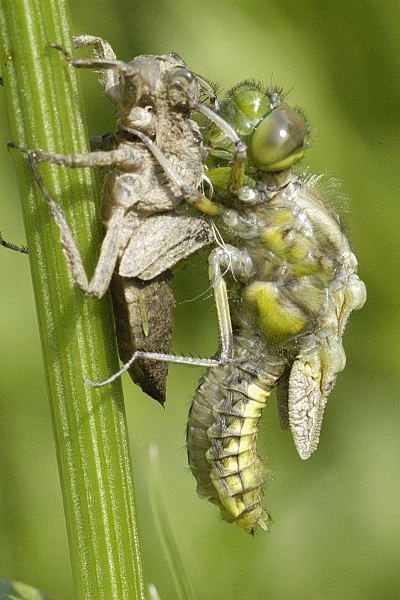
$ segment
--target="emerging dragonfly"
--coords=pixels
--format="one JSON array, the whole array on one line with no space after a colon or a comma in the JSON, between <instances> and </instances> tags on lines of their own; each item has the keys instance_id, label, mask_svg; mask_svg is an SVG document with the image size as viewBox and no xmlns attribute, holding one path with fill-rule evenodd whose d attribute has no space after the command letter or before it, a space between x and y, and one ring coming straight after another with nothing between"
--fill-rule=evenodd
<instances>
[{"instance_id":1,"label":"emerging dragonfly","mask_svg":"<svg viewBox=\"0 0 400 600\"><path fill-rule=\"evenodd\" d=\"M266 469L255 450L260 416L272 389L276 386L282 428L290 425L297 450L302 459L307 459L317 447L326 400L345 361L342 336L351 311L362 307L366 298L365 286L356 274L357 261L350 248L339 217L324 199L327 191L320 177L299 176L292 173L292 166L302 158L309 140L309 128L303 115L288 105L281 90L266 88L253 81L245 81L229 91L218 113L223 122L215 120L205 131L205 141L209 146L208 175L214 187L214 200L218 206L218 224L226 246L213 251L210 257L212 281L219 280L223 268L229 272L229 304L234 336L234 358L230 363L209 369L196 392L189 415L187 433L189 463L197 482L197 492L220 507L223 518L236 523L249 533L268 528L269 515L261 505Z\"/></svg>"},{"instance_id":2,"label":"emerging dragonfly","mask_svg":"<svg viewBox=\"0 0 400 600\"><path fill-rule=\"evenodd\" d=\"M209 256L210 279L214 289L222 346L219 359L196 359L144 351L137 351L118 373L97 385L105 385L127 370L139 359L210 366L194 397L188 420L187 437L189 464L196 479L198 493L218 505L225 520L236 523L249 533L268 528L269 516L261 504L266 470L255 449L261 413L273 388L277 387L281 426L291 428L297 450L301 458L307 459L317 447L325 405L337 375L345 366L342 337L350 312L365 304L366 288L356 275L357 261L350 248L339 217L324 200L325 190L320 178L294 175L292 168L303 156L309 141L309 128L303 115L288 105L281 90L266 88L253 81L246 81L233 88L219 108L216 100L211 107L199 100L199 82L205 83L182 64L174 69L168 88L169 99L177 99L187 112L196 111L208 120L202 131L209 152L207 167L213 193L207 198L198 186L183 180L179 172L179 159L174 165L158 145L154 132L143 123L130 123L131 112L127 111L127 122L119 122L118 138L123 146L108 152L111 164L133 166L138 140L147 147L177 190L188 203L215 220L224 240ZM135 74L130 65L113 60L71 61L74 66L120 70L125 79L124 94L129 93L128 78ZM75 157L28 151L32 158L78 167ZM85 157L87 166L98 166L94 155ZM67 229L61 224L65 245ZM229 298L224 276L229 281ZM127 201L132 189L127 186ZM91 292L86 282L82 289Z\"/></svg>"},{"instance_id":3,"label":"emerging dragonfly","mask_svg":"<svg viewBox=\"0 0 400 600\"><path fill-rule=\"evenodd\" d=\"M225 520L236 523L249 533L268 528L269 516L261 504L266 470L256 450L259 420L271 390L276 386L282 428L290 425L296 448L302 459L308 459L317 447L326 401L339 373L346 366L342 338L350 312L362 307L366 299L365 285L356 275L357 261L351 250L339 216L323 198L330 193L320 177L294 175L292 168L303 156L309 142L309 127L303 115L287 104L281 90L265 88L254 81L246 81L232 88L219 109L212 110L192 97L187 103L211 123L203 128L204 141L209 146L208 175L214 190L212 199L206 199L199 191L183 186L168 161L147 136L137 133L184 195L200 210L214 217L225 243L212 251L209 258L209 272L214 291L221 335L221 355L210 366L195 395L188 418L187 443L189 464L196 479L198 494L218 505ZM207 360L147 354L149 358L189 364L207 365ZM192 74L183 68L175 80L176 89L187 90ZM229 278L229 299L223 275L226 271Z\"/></svg>"}]
</instances>

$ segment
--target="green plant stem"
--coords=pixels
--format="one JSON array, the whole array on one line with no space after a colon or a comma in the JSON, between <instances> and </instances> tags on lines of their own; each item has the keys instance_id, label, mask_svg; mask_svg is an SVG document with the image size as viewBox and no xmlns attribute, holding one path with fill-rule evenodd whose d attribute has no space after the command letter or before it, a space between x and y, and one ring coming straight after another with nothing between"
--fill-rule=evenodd
<instances>
[{"instance_id":1,"label":"green plant stem","mask_svg":"<svg viewBox=\"0 0 400 600\"><path fill-rule=\"evenodd\" d=\"M84 377L101 379L118 369L110 301L88 299L72 282L61 247L58 228L51 217L45 201L34 182L24 156L15 153L24 217L51 410L76 594L78 599L131 599L144 598L142 572L135 515L132 476L125 416L120 382L99 390L88 389L83 382ZM0 12L2 73L10 124L10 138L23 146L67 153L87 151L85 131L81 115L75 74L60 53L48 46L54 40L71 51L71 37L65 0L2 0ZM95 188L90 170L74 170L41 164L40 169L46 186L62 206L82 254L88 274L93 271L101 238L96 213Z\"/></svg>"}]
</instances>

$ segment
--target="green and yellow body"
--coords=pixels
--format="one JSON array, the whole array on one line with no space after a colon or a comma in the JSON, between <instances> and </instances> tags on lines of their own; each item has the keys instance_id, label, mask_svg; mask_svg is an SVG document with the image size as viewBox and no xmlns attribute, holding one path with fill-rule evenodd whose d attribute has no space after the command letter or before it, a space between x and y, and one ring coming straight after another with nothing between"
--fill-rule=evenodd
<instances>
[{"instance_id":1,"label":"green and yellow body","mask_svg":"<svg viewBox=\"0 0 400 600\"><path fill-rule=\"evenodd\" d=\"M302 459L308 458L317 447L326 399L345 363L342 336L350 312L362 306L366 298L365 287L356 274L357 262L351 250L339 216L324 199L331 194L321 178L295 175L290 167L301 158L308 144L309 128L303 115L288 105L278 89L269 90L254 82L244 82L229 92L219 113L247 145L247 155L239 154L229 129L212 124L205 135L210 151L208 176L213 188L213 201L219 208L216 223L226 247L222 265L231 277L229 305L234 333L234 359L229 365L211 368L202 381L193 401L188 424L188 452L190 466L197 480L199 494L219 505L224 519L235 522L247 532L268 528L268 515L261 503L266 470L256 451L258 424L262 410L273 388L277 386L281 426L290 425L298 453Z\"/></svg>"}]
</instances>

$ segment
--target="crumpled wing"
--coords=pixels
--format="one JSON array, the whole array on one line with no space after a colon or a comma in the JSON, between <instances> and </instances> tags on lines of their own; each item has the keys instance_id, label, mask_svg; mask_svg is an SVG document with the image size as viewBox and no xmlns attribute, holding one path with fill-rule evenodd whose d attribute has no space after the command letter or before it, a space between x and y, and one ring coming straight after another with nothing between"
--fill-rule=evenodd
<instances>
[{"instance_id":1,"label":"crumpled wing","mask_svg":"<svg viewBox=\"0 0 400 600\"><path fill-rule=\"evenodd\" d=\"M344 369L346 361L345 353L342 344L342 338L349 316L352 311L362 307L366 299L366 291L365 286L355 273L349 273L347 279L346 284L331 293L330 298L330 312L325 313L325 323L317 334L307 341L295 359L290 374L288 392L288 408L289 422L297 451L301 459L308 459L316 449L318 445L322 421L327 398L333 387L338 373Z\"/></svg>"},{"instance_id":2,"label":"crumpled wing","mask_svg":"<svg viewBox=\"0 0 400 600\"><path fill-rule=\"evenodd\" d=\"M210 224L204 219L200 217L182 214L179 215L169 213L146 217L134 230L120 262L119 273L122 277L135 277L145 280L150 280L169 269L174 267L178 262L192 254L204 246L214 241L214 235Z\"/></svg>"},{"instance_id":3,"label":"crumpled wing","mask_svg":"<svg viewBox=\"0 0 400 600\"><path fill-rule=\"evenodd\" d=\"M294 362L290 373L288 395L288 407L289 421L296 448L299 455L303 460L308 459L318 446L320 431L327 398L335 383L337 374L344 369L346 360L344 350L340 341L330 340L326 337L314 348L298 355Z\"/></svg>"}]
</instances>

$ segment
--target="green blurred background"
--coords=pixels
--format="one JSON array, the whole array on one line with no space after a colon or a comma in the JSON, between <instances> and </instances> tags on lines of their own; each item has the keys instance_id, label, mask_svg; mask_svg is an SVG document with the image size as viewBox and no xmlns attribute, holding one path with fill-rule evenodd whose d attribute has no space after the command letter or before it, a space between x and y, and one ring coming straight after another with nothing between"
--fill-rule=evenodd
<instances>
[{"instance_id":1,"label":"green blurred background","mask_svg":"<svg viewBox=\"0 0 400 600\"><path fill-rule=\"evenodd\" d=\"M348 218L353 243L369 293L366 308L352 316L344 341L349 362L329 401L319 451L305 464L296 455L289 433L280 433L274 404L265 411L260 447L274 473L264 499L275 520L271 533L253 538L220 521L216 508L196 497L194 480L188 472L184 445L186 414L201 371L195 368L171 366L166 411L138 391L127 378L124 383L136 479L137 508L144 553L146 579L155 583L163 600L173 600L176 596L152 516L147 488L149 444L156 442L160 449L164 492L175 535L197 599L394 599L400 597L399 357L400 353L399 267L399 202L400 8L398 0L307 0L303 1L203 0L200 4L180 1L70 0L75 32L97 34L109 40L120 58L128 60L138 54L177 51L192 69L227 88L244 78L253 77L291 89L290 101L303 107L314 127L314 142L304 162L315 172L327 171L343 182L343 191L351 200ZM0 253L1 276L0 345L0 575L34 584L61 600L72 598L72 586L63 514L28 263L23 255L4 251ZM197 301L177 305L175 351L211 356L218 342L212 301ZM24 236L12 161L5 148L7 137L3 102L0 102L2 139L0 144L1 176L0 228L6 239L23 243ZM85 94L89 134L95 135L113 129L113 110L101 94L95 73L83 72L80 77ZM178 273L173 284L179 302L193 298L208 286L204 255Z\"/></svg>"}]
</instances>

